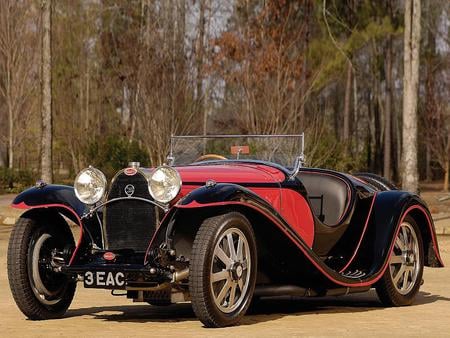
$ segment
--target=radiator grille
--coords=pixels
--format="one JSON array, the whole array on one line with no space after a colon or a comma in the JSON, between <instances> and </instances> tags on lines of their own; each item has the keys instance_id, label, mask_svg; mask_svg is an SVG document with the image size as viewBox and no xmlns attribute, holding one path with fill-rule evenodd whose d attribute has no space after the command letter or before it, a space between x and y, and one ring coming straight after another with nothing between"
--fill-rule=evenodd
<instances>
[{"instance_id":1,"label":"radiator grille","mask_svg":"<svg viewBox=\"0 0 450 338\"><path fill-rule=\"evenodd\" d=\"M156 229L157 213L156 207L143 201L129 199L131 200L122 200L109 204L105 207L104 220L105 249L109 250L128 249L132 249L138 252L142 252L146 250L151 239ZM153 200L148 191L148 184L146 178L138 171L135 175L129 176L122 172L116 176L111 186L108 196L108 200L121 197L127 197L125 189L129 184L135 188L132 197L138 197ZM128 194L130 193L130 189L128 189Z\"/></svg>"}]
</instances>

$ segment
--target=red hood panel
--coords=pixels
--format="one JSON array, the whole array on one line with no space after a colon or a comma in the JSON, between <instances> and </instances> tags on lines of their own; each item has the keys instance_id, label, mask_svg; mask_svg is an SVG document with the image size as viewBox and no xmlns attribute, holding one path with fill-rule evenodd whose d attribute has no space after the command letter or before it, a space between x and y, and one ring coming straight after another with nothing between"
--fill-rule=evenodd
<instances>
[{"instance_id":1,"label":"red hood panel","mask_svg":"<svg viewBox=\"0 0 450 338\"><path fill-rule=\"evenodd\" d=\"M244 183L265 183L282 182L285 178L285 174L279 170L270 166L246 164L238 163L240 164L207 165L195 166L175 167L179 172L182 179L183 183L203 183L210 179L220 183L221 182Z\"/></svg>"}]
</instances>

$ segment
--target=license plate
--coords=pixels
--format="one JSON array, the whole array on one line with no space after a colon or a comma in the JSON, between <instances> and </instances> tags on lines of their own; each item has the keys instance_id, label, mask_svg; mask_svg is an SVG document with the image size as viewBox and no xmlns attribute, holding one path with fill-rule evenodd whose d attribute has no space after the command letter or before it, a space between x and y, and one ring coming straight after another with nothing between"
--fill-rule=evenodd
<instances>
[{"instance_id":1,"label":"license plate","mask_svg":"<svg viewBox=\"0 0 450 338\"><path fill-rule=\"evenodd\" d=\"M88 271L84 273L84 287L89 288L117 289L125 289L125 275L123 272L99 271Z\"/></svg>"}]
</instances>

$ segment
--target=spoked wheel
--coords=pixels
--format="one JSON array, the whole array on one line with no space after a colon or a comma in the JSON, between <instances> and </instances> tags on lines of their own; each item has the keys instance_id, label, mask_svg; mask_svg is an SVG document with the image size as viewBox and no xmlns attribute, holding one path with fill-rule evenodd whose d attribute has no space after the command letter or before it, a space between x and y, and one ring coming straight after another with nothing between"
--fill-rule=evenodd
<instances>
[{"instance_id":1,"label":"spoked wheel","mask_svg":"<svg viewBox=\"0 0 450 338\"><path fill-rule=\"evenodd\" d=\"M74 247L73 237L69 231L62 231L63 227L50 226L39 223L32 219L26 218L19 218L11 234L8 250L8 275L10 287L15 301L19 308L28 318L37 320L57 318L63 316L72 301L76 286L76 282L66 275L60 272L58 268L64 261L64 252L67 247Z\"/></svg>"},{"instance_id":2,"label":"spoked wheel","mask_svg":"<svg viewBox=\"0 0 450 338\"><path fill-rule=\"evenodd\" d=\"M422 279L424 262L424 255L421 234L416 223L409 215L403 222L395 239L394 247L391 255L388 268L376 286L377 294L384 305L391 306L402 306L411 304L419 290Z\"/></svg>"},{"instance_id":3,"label":"spoked wheel","mask_svg":"<svg viewBox=\"0 0 450 338\"><path fill-rule=\"evenodd\" d=\"M193 308L198 318L208 327L223 327L237 324L249 307L255 286L257 257L254 233L247 219L240 213L233 212L210 218L204 221L197 234L194 242L190 270L190 290Z\"/></svg>"}]
</instances>

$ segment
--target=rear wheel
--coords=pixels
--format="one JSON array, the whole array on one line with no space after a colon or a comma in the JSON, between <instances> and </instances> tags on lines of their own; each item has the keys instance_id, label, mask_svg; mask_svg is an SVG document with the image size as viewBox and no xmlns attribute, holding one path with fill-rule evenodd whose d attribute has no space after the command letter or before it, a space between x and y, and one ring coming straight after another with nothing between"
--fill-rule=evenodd
<instances>
[{"instance_id":1,"label":"rear wheel","mask_svg":"<svg viewBox=\"0 0 450 338\"><path fill-rule=\"evenodd\" d=\"M58 225L53 226L28 218L21 217L17 222L12 231L9 242L7 263L9 284L15 301L20 310L29 318L35 320L40 320L58 318L63 316L68 308L73 298L76 286L76 281L58 271L58 263L61 263L62 257L67 249L75 247L73 237L69 230Z\"/></svg>"},{"instance_id":2,"label":"rear wheel","mask_svg":"<svg viewBox=\"0 0 450 338\"><path fill-rule=\"evenodd\" d=\"M387 306L403 306L412 304L421 284L424 264L424 257L422 239L420 231L414 219L409 216L407 216L402 223L395 239L394 247L390 258L389 265L384 274L376 286L377 293L382 303Z\"/></svg>"},{"instance_id":3,"label":"rear wheel","mask_svg":"<svg viewBox=\"0 0 450 338\"><path fill-rule=\"evenodd\" d=\"M248 221L241 213L231 212L226 214L206 219L201 226L197 234L193 245L190 269L189 285L193 308L197 316L206 327L223 327L237 324L249 307L255 287L257 265L256 242L252 227Z\"/></svg>"}]
</instances>

